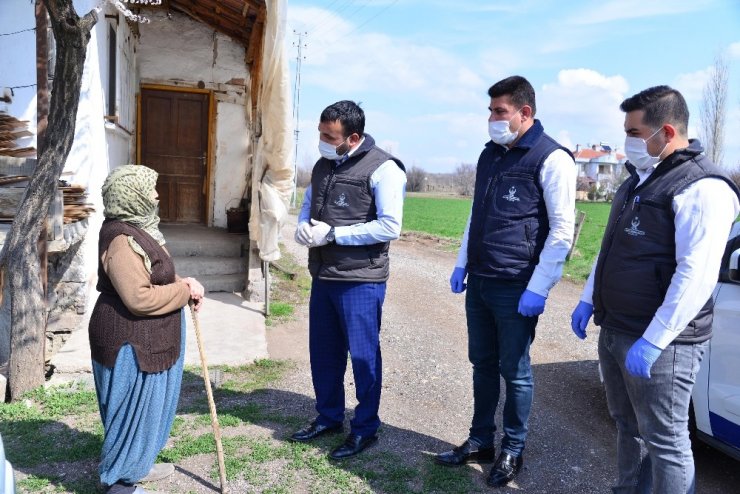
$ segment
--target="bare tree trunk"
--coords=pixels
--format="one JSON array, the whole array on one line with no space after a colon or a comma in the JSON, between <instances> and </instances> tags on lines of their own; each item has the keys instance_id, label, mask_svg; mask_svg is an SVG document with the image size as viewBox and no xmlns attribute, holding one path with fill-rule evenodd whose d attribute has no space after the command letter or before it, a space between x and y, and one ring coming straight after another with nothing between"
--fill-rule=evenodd
<instances>
[{"instance_id":1,"label":"bare tree trunk","mask_svg":"<svg viewBox=\"0 0 740 494\"><path fill-rule=\"evenodd\" d=\"M46 316L37 247L36 243L53 200L54 192L73 142L86 50L92 28L97 21L97 15L94 10L82 17L77 16L72 0L44 0L50 19L57 47L55 76L53 85L48 125L45 138L39 145L38 163L29 183L0 256L0 263L7 271L5 279L10 285L11 333L9 370L9 390L11 400L18 398L25 392L44 383L44 348Z\"/></svg>"},{"instance_id":2,"label":"bare tree trunk","mask_svg":"<svg viewBox=\"0 0 740 494\"><path fill-rule=\"evenodd\" d=\"M701 120L701 137L706 150L706 154L716 165L721 166L723 158L724 134L728 87L728 68L727 63L723 56L719 55L716 59L703 93L703 97L700 114Z\"/></svg>"}]
</instances>

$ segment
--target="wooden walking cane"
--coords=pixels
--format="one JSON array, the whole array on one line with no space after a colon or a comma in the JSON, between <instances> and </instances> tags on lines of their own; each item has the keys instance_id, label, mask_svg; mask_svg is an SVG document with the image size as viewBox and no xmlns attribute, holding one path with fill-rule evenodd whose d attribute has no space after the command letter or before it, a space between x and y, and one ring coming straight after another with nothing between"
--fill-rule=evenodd
<instances>
[{"instance_id":1,"label":"wooden walking cane","mask_svg":"<svg viewBox=\"0 0 740 494\"><path fill-rule=\"evenodd\" d=\"M211 417L211 421L215 439L218 462L221 491L222 494L227 494L225 467L221 436L215 404L213 397L205 354L202 342L197 312L193 308L194 301L190 299L189 305L194 325L199 352L203 375Z\"/></svg>"}]
</instances>

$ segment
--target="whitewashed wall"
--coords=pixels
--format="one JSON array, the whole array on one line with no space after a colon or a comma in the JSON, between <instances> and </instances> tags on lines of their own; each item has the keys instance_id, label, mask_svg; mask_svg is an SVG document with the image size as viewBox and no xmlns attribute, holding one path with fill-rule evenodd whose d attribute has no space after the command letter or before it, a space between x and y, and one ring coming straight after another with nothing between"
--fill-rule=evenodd
<instances>
[{"instance_id":1,"label":"whitewashed wall","mask_svg":"<svg viewBox=\"0 0 740 494\"><path fill-rule=\"evenodd\" d=\"M247 169L247 149L249 136L244 91L233 84L249 84L249 75L245 62L244 46L217 32L207 26L175 12L170 20L162 16L152 16L152 23L139 25L141 36L137 50L137 61L141 80L150 80L163 82L176 81L194 84L202 81L207 89L218 86L215 113L216 118L215 161L212 165L210 189L212 226L226 227L226 207L232 199L239 199L244 192ZM236 206L239 201L235 201L229 206Z\"/></svg>"},{"instance_id":2,"label":"whitewashed wall","mask_svg":"<svg viewBox=\"0 0 740 494\"><path fill-rule=\"evenodd\" d=\"M94 287L96 281L98 232L103 219L103 207L100 189L105 178L112 168L133 161L133 137L130 133L135 123L135 72L123 70L121 64L135 64L132 36L128 27L121 16L119 22L106 18L105 14L116 14L115 9L109 5L98 14L98 21L92 30L85 61L73 143L61 178L68 182L85 186L88 192L88 202L92 203L96 211L89 219L84 241L69 245L69 261L51 263L49 272L50 286L50 326L56 331L71 331L77 329L79 318L66 317L65 313L69 308L76 317L83 307L88 315L91 310L96 293ZM0 86L36 84L35 53L35 31L30 31L12 36L0 36ZM106 124L106 93L108 85L108 34L111 23L117 29L118 53L117 109L132 128L127 132L114 124ZM28 0L0 0L0 34L35 27L34 4ZM10 114L29 121L29 129L36 133L36 87L15 90L14 102L6 107ZM74 0L74 6L79 15L85 15L100 2L93 0ZM35 136L22 145L36 145ZM54 254L63 257L67 254Z\"/></svg>"}]
</instances>

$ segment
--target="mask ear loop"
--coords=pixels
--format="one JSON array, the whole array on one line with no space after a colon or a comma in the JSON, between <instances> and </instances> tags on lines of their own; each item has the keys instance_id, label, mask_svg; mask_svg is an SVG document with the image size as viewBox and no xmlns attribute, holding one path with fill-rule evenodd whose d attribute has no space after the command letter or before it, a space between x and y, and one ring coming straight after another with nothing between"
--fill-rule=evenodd
<instances>
[{"instance_id":1,"label":"mask ear loop","mask_svg":"<svg viewBox=\"0 0 740 494\"><path fill-rule=\"evenodd\" d=\"M663 160L660 157L665 150L668 144L668 142L666 142L664 146L657 156L654 156L649 153L647 154L653 158L656 158L660 160ZM660 132L663 128L662 125L659 129L654 132L651 136L646 139L645 138L646 148L646 152L647 150L647 142Z\"/></svg>"}]
</instances>

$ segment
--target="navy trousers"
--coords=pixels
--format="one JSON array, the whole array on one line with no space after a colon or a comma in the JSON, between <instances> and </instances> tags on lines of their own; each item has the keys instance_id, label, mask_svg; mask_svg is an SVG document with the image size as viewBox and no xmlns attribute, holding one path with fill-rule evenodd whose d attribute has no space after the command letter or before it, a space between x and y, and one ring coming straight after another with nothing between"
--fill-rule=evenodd
<instances>
[{"instance_id":1,"label":"navy trousers","mask_svg":"<svg viewBox=\"0 0 740 494\"><path fill-rule=\"evenodd\" d=\"M354 417L351 421L351 432L363 436L374 435L380 424L378 414L382 380L382 362L379 338L382 310L387 283L344 282L313 279L309 309L309 346L313 385L316 397L317 422L322 425L332 426L343 422L345 407L344 378L347 364L347 353L351 357L357 400Z\"/></svg>"}]
</instances>

